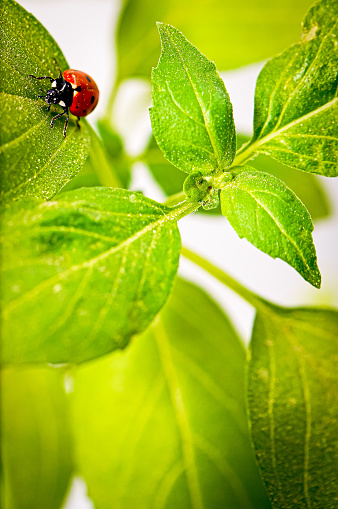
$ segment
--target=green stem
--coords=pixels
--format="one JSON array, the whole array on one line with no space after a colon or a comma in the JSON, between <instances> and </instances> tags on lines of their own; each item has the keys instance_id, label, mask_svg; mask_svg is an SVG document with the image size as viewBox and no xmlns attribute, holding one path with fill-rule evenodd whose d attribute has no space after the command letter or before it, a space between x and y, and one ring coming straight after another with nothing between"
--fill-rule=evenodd
<instances>
[{"instance_id":1,"label":"green stem","mask_svg":"<svg viewBox=\"0 0 338 509\"><path fill-rule=\"evenodd\" d=\"M181 253L183 256L193 262L206 271L222 283L227 286L250 304L257 309L262 309L266 310L265 300L260 297L253 292L249 290L229 275L206 260L202 257L182 246Z\"/></svg>"},{"instance_id":2,"label":"green stem","mask_svg":"<svg viewBox=\"0 0 338 509\"><path fill-rule=\"evenodd\" d=\"M115 83L108 101L108 103L106 111L106 116L112 126L113 122L113 111L116 97L121 81L120 79L116 79Z\"/></svg>"},{"instance_id":3,"label":"green stem","mask_svg":"<svg viewBox=\"0 0 338 509\"><path fill-rule=\"evenodd\" d=\"M169 196L165 202L164 203L165 205L170 206L174 206L178 204L183 201L186 197L184 192L183 191L176 194Z\"/></svg>"},{"instance_id":4,"label":"green stem","mask_svg":"<svg viewBox=\"0 0 338 509\"><path fill-rule=\"evenodd\" d=\"M178 221L191 213L196 211L200 206L200 204L198 203L192 203L184 201L179 204L175 207L172 207L171 211L169 212L170 218L176 220L174 221Z\"/></svg>"},{"instance_id":5,"label":"green stem","mask_svg":"<svg viewBox=\"0 0 338 509\"><path fill-rule=\"evenodd\" d=\"M119 188L122 187L121 183L118 178L114 173L110 165L107 160L105 153L100 140L98 136L92 127L88 123L88 128L90 132L91 138L90 156L92 159L92 163L101 185L107 187Z\"/></svg>"},{"instance_id":6,"label":"green stem","mask_svg":"<svg viewBox=\"0 0 338 509\"><path fill-rule=\"evenodd\" d=\"M256 144L252 144L250 140L249 142L244 144L237 152L236 156L231 166L232 167L241 165L247 161L251 159L257 155L254 148Z\"/></svg>"}]
</instances>

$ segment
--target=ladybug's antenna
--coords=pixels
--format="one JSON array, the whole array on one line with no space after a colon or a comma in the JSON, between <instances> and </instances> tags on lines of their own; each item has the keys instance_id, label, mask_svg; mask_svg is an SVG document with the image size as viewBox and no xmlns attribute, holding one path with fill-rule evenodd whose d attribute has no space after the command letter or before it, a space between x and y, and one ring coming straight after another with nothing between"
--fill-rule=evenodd
<instances>
[{"instance_id":1,"label":"ladybug's antenna","mask_svg":"<svg viewBox=\"0 0 338 509\"><path fill-rule=\"evenodd\" d=\"M30 74L29 76L28 74L28 76L38 80L47 79L48 79L52 82L51 83L54 81L54 78L48 76L38 77L35 76Z\"/></svg>"}]
</instances>

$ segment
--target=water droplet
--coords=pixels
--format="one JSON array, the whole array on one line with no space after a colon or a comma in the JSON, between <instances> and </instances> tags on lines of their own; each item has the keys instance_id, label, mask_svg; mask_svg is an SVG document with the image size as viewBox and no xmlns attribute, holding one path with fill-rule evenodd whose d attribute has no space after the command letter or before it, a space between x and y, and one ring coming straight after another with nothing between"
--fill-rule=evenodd
<instances>
[{"instance_id":1,"label":"water droplet","mask_svg":"<svg viewBox=\"0 0 338 509\"><path fill-rule=\"evenodd\" d=\"M55 286L54 284L53 291L56 294L62 291L62 285L60 284L56 284Z\"/></svg>"}]
</instances>

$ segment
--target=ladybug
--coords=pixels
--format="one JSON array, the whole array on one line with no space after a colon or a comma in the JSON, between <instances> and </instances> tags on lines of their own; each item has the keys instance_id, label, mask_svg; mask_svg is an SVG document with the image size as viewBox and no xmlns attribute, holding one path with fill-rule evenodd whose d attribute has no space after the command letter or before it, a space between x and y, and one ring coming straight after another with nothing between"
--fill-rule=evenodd
<instances>
[{"instance_id":1,"label":"ladybug","mask_svg":"<svg viewBox=\"0 0 338 509\"><path fill-rule=\"evenodd\" d=\"M63 109L63 113L60 113L53 117L50 124L52 129L54 120L66 114L67 115L63 131L63 135L65 138L67 129L69 117L69 112L77 117L78 121L92 112L95 108L98 102L99 96L99 90L95 82L90 76L83 72L77 70L69 69L61 73L61 70L58 78L53 78L48 76L38 77L31 75L28 76L38 80L49 79L51 83L51 89L47 91L45 96L37 96L43 99L48 103L47 111L49 111L52 104L59 104Z\"/></svg>"}]
</instances>

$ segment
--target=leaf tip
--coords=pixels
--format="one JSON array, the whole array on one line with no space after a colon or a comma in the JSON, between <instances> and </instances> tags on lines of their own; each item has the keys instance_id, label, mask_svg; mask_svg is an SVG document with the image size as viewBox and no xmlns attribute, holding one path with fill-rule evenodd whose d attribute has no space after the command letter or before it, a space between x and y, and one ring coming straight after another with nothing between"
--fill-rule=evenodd
<instances>
[{"instance_id":1,"label":"leaf tip","mask_svg":"<svg viewBox=\"0 0 338 509\"><path fill-rule=\"evenodd\" d=\"M321 275L319 271L319 269L314 279L313 280L312 284L315 288L320 289L321 287Z\"/></svg>"}]
</instances>

